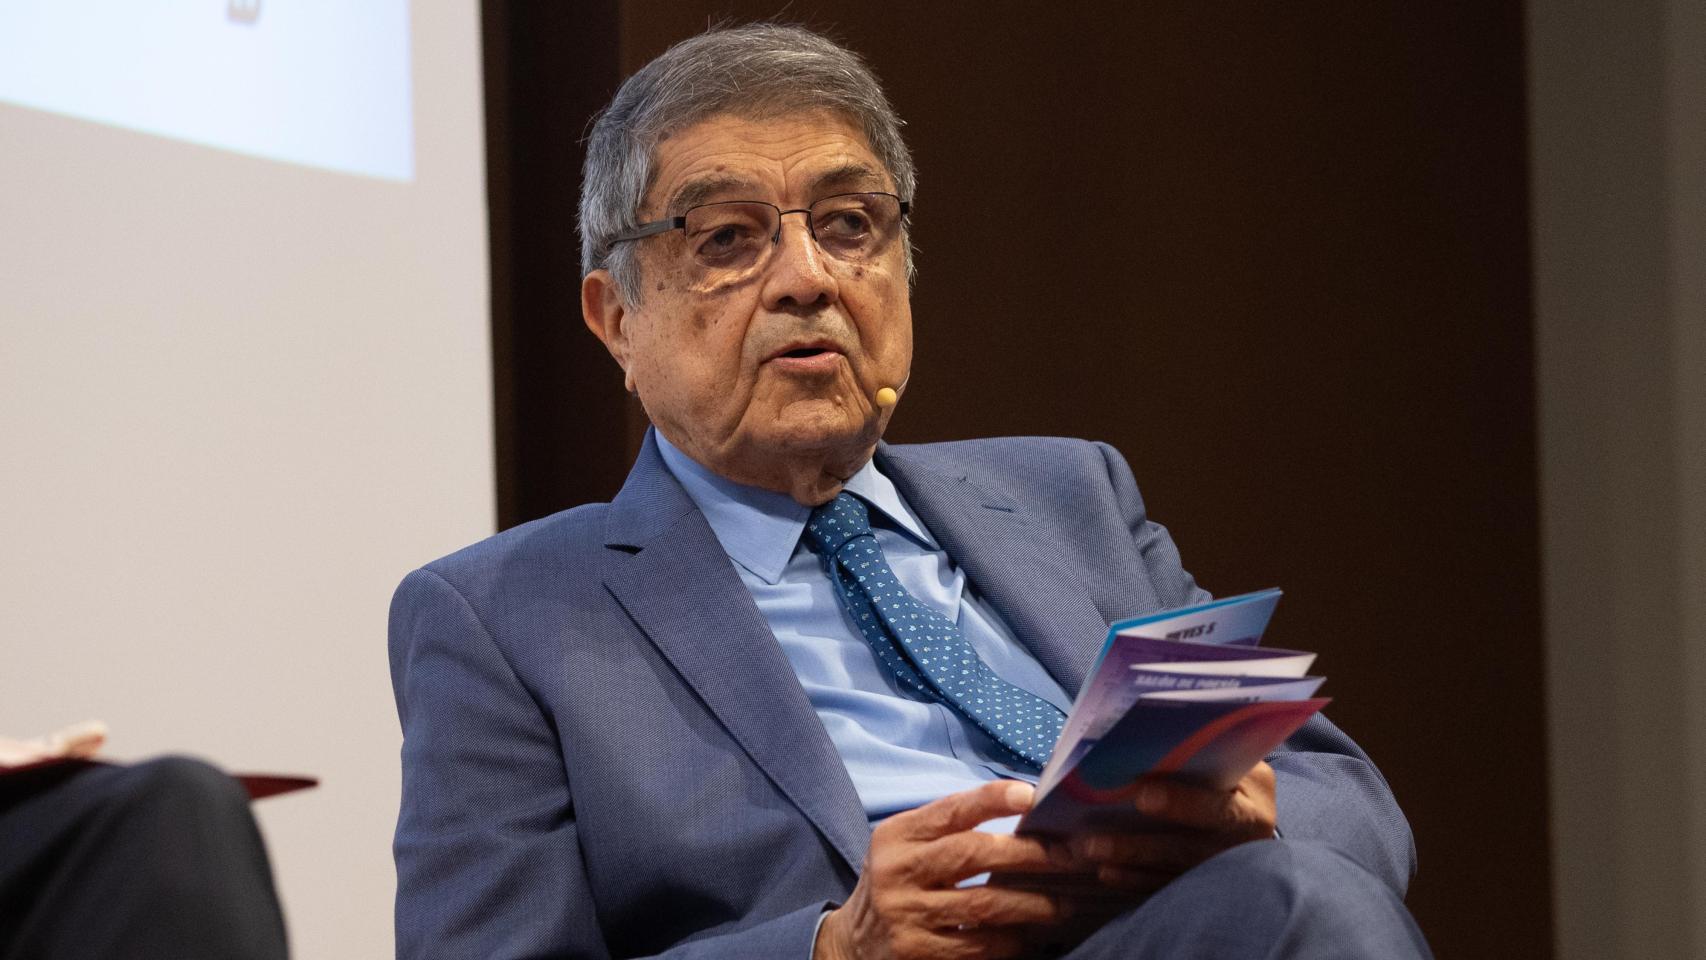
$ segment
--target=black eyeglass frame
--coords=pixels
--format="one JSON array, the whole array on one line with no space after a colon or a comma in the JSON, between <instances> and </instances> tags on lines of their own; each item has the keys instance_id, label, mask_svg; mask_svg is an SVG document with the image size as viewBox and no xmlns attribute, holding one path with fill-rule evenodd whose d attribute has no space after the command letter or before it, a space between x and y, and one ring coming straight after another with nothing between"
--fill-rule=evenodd
<instances>
[{"instance_id":1,"label":"black eyeglass frame","mask_svg":"<svg viewBox=\"0 0 1706 960\"><path fill-rule=\"evenodd\" d=\"M619 243L633 241L679 229L684 231L689 213L702 208L727 204L758 204L768 206L778 211L776 230L771 238L772 245L779 243L783 217L789 214L800 213L806 214L805 220L808 231L815 242L817 238L811 215L811 207L824 202L844 197L877 195L889 197L897 201L900 216L904 219L910 211L911 201L902 199L898 195L884 191L855 191L818 198L809 207L784 210L775 204L766 201L748 200L717 201L693 206L681 215L640 224L632 231L609 241L610 248Z\"/></svg>"}]
</instances>

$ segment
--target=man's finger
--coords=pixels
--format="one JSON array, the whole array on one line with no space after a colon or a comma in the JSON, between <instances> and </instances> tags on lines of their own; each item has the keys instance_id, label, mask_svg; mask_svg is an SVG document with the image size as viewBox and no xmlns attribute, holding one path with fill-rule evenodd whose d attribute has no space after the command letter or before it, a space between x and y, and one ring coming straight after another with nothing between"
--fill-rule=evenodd
<instances>
[{"instance_id":1,"label":"man's finger","mask_svg":"<svg viewBox=\"0 0 1706 960\"><path fill-rule=\"evenodd\" d=\"M1257 763L1243 779L1238 787L1242 790L1251 790L1269 795L1274 794L1276 782L1276 774L1271 766L1264 761Z\"/></svg>"},{"instance_id":2,"label":"man's finger","mask_svg":"<svg viewBox=\"0 0 1706 960\"><path fill-rule=\"evenodd\" d=\"M920 865L915 874L922 884L928 886L949 885L985 872L1056 872L1063 869L1043 841L1033 838L966 830L931 841L916 849Z\"/></svg>"},{"instance_id":3,"label":"man's finger","mask_svg":"<svg viewBox=\"0 0 1706 960\"><path fill-rule=\"evenodd\" d=\"M1028 946L1025 932L1015 928L999 928L973 929L962 931L957 935L962 939L976 944L982 952L977 956L991 960L1003 960L1028 953Z\"/></svg>"},{"instance_id":4,"label":"man's finger","mask_svg":"<svg viewBox=\"0 0 1706 960\"><path fill-rule=\"evenodd\" d=\"M1132 800L1139 812L1156 819L1181 826L1212 832L1222 833L1230 831L1247 833L1251 836L1271 835L1272 825L1256 805L1262 802L1261 798L1246 797L1237 791L1224 791L1171 781L1157 779L1146 781Z\"/></svg>"},{"instance_id":5,"label":"man's finger","mask_svg":"<svg viewBox=\"0 0 1706 960\"><path fill-rule=\"evenodd\" d=\"M1145 834L1098 834L1073 838L1070 848L1076 857L1090 866L1123 868L1180 873L1235 844L1224 835L1190 830L1172 830Z\"/></svg>"},{"instance_id":6,"label":"man's finger","mask_svg":"<svg viewBox=\"0 0 1706 960\"><path fill-rule=\"evenodd\" d=\"M904 839L930 840L967 830L987 820L1023 813L1030 808L1036 790L1032 785L1018 781L991 781L971 790L948 795L923 806L890 817L881 826L888 826Z\"/></svg>"},{"instance_id":7,"label":"man's finger","mask_svg":"<svg viewBox=\"0 0 1706 960\"><path fill-rule=\"evenodd\" d=\"M1118 889L1130 893L1141 893L1146 894L1156 892L1176 877L1173 872L1114 866L1103 866L1098 871L1098 880L1106 887Z\"/></svg>"},{"instance_id":8,"label":"man's finger","mask_svg":"<svg viewBox=\"0 0 1706 960\"><path fill-rule=\"evenodd\" d=\"M909 955L954 960L961 958L980 960L1001 960L1019 955L1025 951L1026 944L1022 933L1016 929L996 927L958 930L921 930L904 945Z\"/></svg>"},{"instance_id":9,"label":"man's finger","mask_svg":"<svg viewBox=\"0 0 1706 960\"><path fill-rule=\"evenodd\" d=\"M1054 897L1038 892L980 886L965 889L924 891L917 900L917 919L920 924L937 929L1055 923L1062 917L1062 908Z\"/></svg>"}]
</instances>

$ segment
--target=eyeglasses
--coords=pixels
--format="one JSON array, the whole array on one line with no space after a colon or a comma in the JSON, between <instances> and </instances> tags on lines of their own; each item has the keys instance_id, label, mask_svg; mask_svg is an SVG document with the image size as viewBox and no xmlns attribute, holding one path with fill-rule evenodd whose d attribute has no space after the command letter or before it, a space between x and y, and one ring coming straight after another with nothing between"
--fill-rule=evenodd
<instances>
[{"instance_id":1,"label":"eyeglasses","mask_svg":"<svg viewBox=\"0 0 1706 960\"><path fill-rule=\"evenodd\" d=\"M642 239L680 229L685 237L688 258L704 276L719 280L740 278L761 268L779 242L783 215L805 213L808 231L820 249L832 258L849 263L869 262L886 252L900 234L902 219L910 210L910 202L885 192L862 192L823 197L806 208L785 210L764 201L729 201L709 203L688 208L683 215L649 222L611 241L612 245Z\"/></svg>"}]
</instances>

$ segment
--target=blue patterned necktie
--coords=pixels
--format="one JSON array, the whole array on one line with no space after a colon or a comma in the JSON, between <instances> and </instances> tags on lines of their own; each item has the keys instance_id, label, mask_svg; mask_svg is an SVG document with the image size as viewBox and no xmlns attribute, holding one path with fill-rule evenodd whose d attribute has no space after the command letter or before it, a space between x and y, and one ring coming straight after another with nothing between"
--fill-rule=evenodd
<instances>
[{"instance_id":1,"label":"blue patterned necktie","mask_svg":"<svg viewBox=\"0 0 1706 960\"><path fill-rule=\"evenodd\" d=\"M896 578L872 532L865 504L845 491L812 512L804 536L822 558L839 598L881 663L895 674L902 687L948 705L1015 755L1023 764L1039 770L1049 757L1065 719L1054 705L1000 678L984 662L954 624L907 592Z\"/></svg>"}]
</instances>

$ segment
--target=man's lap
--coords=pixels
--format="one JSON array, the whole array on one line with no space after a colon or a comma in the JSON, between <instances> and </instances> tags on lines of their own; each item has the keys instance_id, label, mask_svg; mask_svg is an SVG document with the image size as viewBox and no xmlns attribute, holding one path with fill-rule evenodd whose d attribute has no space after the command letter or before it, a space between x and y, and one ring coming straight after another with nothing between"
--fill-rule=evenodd
<instances>
[{"instance_id":1,"label":"man's lap","mask_svg":"<svg viewBox=\"0 0 1706 960\"><path fill-rule=\"evenodd\" d=\"M1323 958L1400 960L1432 957L1419 930L1396 894L1375 876L1329 844L1281 839L1245 844L1218 855L1176 879L1141 906L1115 918L1067 955L1067 960L1191 960L1195 958Z\"/></svg>"}]
</instances>

